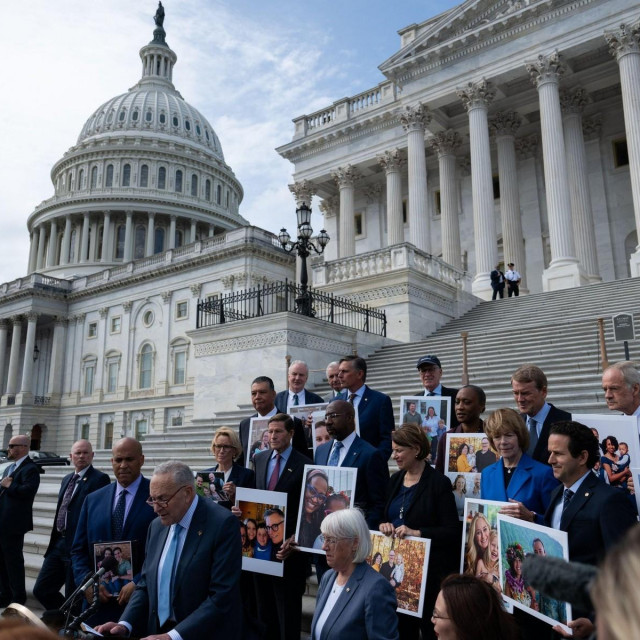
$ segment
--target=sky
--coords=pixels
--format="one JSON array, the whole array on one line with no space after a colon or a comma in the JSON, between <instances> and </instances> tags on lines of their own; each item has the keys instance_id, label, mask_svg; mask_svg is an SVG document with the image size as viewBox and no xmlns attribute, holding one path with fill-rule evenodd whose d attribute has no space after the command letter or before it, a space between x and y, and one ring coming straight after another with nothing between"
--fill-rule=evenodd
<instances>
[{"instance_id":1,"label":"sky","mask_svg":"<svg viewBox=\"0 0 640 640\"><path fill-rule=\"evenodd\" d=\"M460 3L456 0L348 0L165 0L167 42L178 56L172 80L184 99L209 120L219 137L226 160L245 189L240 213L251 223L276 233L284 225L295 235L295 201L288 189L294 166L275 152L275 148L292 140L292 118L324 108L336 100L365 91L385 79L377 67L400 48L399 28L424 21ZM26 276L29 246L27 220L36 205L53 195L50 168L75 143L85 121L101 104L131 88L141 78L140 48L152 39L156 0L30 0L5 6L0 27L0 50L3 62L3 82L0 115L0 283ZM314 198L312 225L317 232L323 222Z\"/></svg>"}]
</instances>

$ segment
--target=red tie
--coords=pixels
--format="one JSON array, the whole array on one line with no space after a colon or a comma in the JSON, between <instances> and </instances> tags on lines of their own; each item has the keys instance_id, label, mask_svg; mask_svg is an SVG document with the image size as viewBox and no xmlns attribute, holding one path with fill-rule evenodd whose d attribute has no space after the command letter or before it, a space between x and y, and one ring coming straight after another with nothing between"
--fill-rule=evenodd
<instances>
[{"instance_id":1,"label":"red tie","mask_svg":"<svg viewBox=\"0 0 640 640\"><path fill-rule=\"evenodd\" d=\"M276 453L276 463L270 478L268 485L268 490L272 491L276 489L275 488L278 482L280 474L280 465L281 455L278 453Z\"/></svg>"}]
</instances>

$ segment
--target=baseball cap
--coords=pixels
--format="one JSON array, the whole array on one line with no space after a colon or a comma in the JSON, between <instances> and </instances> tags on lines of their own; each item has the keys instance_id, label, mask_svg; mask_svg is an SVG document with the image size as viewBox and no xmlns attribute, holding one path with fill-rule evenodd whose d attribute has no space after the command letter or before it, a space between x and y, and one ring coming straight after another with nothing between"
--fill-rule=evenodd
<instances>
[{"instance_id":1,"label":"baseball cap","mask_svg":"<svg viewBox=\"0 0 640 640\"><path fill-rule=\"evenodd\" d=\"M434 365L442 369L440 361L437 356L431 355L425 355L418 360L417 365L418 370L422 365Z\"/></svg>"}]
</instances>

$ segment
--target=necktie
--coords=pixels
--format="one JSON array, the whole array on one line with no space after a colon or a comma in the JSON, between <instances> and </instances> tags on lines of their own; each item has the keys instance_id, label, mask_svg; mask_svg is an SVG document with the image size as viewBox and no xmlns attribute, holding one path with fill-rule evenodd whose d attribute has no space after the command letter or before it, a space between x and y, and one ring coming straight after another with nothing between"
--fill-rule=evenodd
<instances>
[{"instance_id":1,"label":"necktie","mask_svg":"<svg viewBox=\"0 0 640 640\"><path fill-rule=\"evenodd\" d=\"M116 541L121 539L123 531L125 517L126 503L126 497L127 491L125 488L120 494L115 508L112 515L111 528L112 539Z\"/></svg>"},{"instance_id":2,"label":"necktie","mask_svg":"<svg viewBox=\"0 0 640 640\"><path fill-rule=\"evenodd\" d=\"M568 507L573 496L574 496L574 492L569 489L565 488L563 494L563 501L562 514L565 514L564 513Z\"/></svg>"},{"instance_id":3,"label":"necktie","mask_svg":"<svg viewBox=\"0 0 640 640\"><path fill-rule=\"evenodd\" d=\"M529 416L527 420L530 433L530 440L529 447L527 452L531 457L535 450L538 440L537 425L537 421Z\"/></svg>"},{"instance_id":4,"label":"necktie","mask_svg":"<svg viewBox=\"0 0 640 640\"><path fill-rule=\"evenodd\" d=\"M62 502L56 520L56 527L58 531L62 533L66 527L66 519L68 508L72 498L76 484L79 478L79 474L75 473L70 480L63 496Z\"/></svg>"},{"instance_id":5,"label":"necktie","mask_svg":"<svg viewBox=\"0 0 640 640\"><path fill-rule=\"evenodd\" d=\"M328 466L338 466L339 459L340 455L340 449L345 445L340 441L336 441L333 446L333 451L332 449L331 455L328 462Z\"/></svg>"},{"instance_id":6,"label":"necktie","mask_svg":"<svg viewBox=\"0 0 640 640\"><path fill-rule=\"evenodd\" d=\"M432 396L434 395L433 392L429 391L426 391L426 396Z\"/></svg>"},{"instance_id":7,"label":"necktie","mask_svg":"<svg viewBox=\"0 0 640 640\"><path fill-rule=\"evenodd\" d=\"M356 398L357 394L353 393L352 392L349 396L349 402L352 404L354 404L354 399Z\"/></svg>"},{"instance_id":8,"label":"necktie","mask_svg":"<svg viewBox=\"0 0 640 640\"><path fill-rule=\"evenodd\" d=\"M294 406L298 406L299 405L299 401L298 394L294 394L293 399L293 404Z\"/></svg>"},{"instance_id":9,"label":"necktie","mask_svg":"<svg viewBox=\"0 0 640 640\"><path fill-rule=\"evenodd\" d=\"M161 627L170 618L172 597L176 569L178 556L179 541L183 528L179 523L172 525L172 536L167 553L165 557L159 581L158 596L158 617Z\"/></svg>"},{"instance_id":10,"label":"necktie","mask_svg":"<svg viewBox=\"0 0 640 640\"><path fill-rule=\"evenodd\" d=\"M12 476L13 472L15 471L16 465L15 463L12 463L5 471L2 477L4 477L3 478Z\"/></svg>"},{"instance_id":11,"label":"necktie","mask_svg":"<svg viewBox=\"0 0 640 640\"><path fill-rule=\"evenodd\" d=\"M278 452L276 455L276 463L269 481L267 489L271 491L275 490L275 488L278 482L280 474L280 466L281 456Z\"/></svg>"}]
</instances>

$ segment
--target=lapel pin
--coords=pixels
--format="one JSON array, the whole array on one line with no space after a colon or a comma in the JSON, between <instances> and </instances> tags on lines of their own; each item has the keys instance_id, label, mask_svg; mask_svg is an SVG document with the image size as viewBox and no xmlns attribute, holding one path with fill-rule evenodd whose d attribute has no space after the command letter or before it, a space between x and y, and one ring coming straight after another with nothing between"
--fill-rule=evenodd
<instances>
[{"instance_id":1,"label":"lapel pin","mask_svg":"<svg viewBox=\"0 0 640 640\"><path fill-rule=\"evenodd\" d=\"M203 531L201 530L198 531L198 536L201 536L203 533Z\"/></svg>"},{"instance_id":2,"label":"lapel pin","mask_svg":"<svg viewBox=\"0 0 640 640\"><path fill-rule=\"evenodd\" d=\"M587 492L584 494L586 498L587 497L590 495L589 492Z\"/></svg>"},{"instance_id":3,"label":"lapel pin","mask_svg":"<svg viewBox=\"0 0 640 640\"><path fill-rule=\"evenodd\" d=\"M350 592L350 588L347 587L346 590L347 593Z\"/></svg>"}]
</instances>

